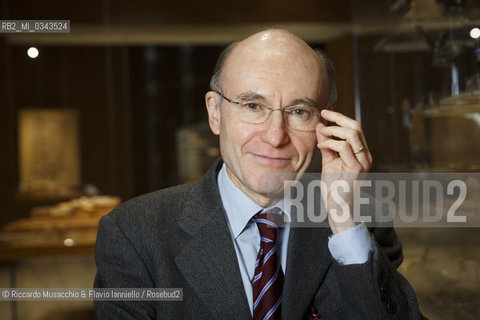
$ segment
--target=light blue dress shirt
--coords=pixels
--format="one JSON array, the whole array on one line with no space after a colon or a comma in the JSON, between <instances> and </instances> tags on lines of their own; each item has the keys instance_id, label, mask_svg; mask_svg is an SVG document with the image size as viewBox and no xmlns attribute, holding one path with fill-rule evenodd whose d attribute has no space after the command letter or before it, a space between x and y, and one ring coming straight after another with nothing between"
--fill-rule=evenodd
<instances>
[{"instance_id":1,"label":"light blue dress shirt","mask_svg":"<svg viewBox=\"0 0 480 320\"><path fill-rule=\"evenodd\" d=\"M259 231L255 223L251 220L254 215L260 211L264 211L274 207L278 207L283 210L289 221L289 213L284 211L284 204L282 199L273 206L268 208L264 208L257 204L235 185L226 172L226 165L224 164L218 175L217 180L222 202L225 209L230 230L233 240L243 283L251 312L253 316L253 290L252 281L254 277L255 264L260 245L260 236ZM370 251L373 251L373 245L372 240L368 231L363 223L350 229L330 237L328 245L331 254L339 263L344 265L353 264L358 264L366 262ZM278 238L278 244L280 248L279 254L279 258L283 270L286 270L288 243L290 230L290 223L287 222L284 227L280 231Z\"/></svg>"}]
</instances>

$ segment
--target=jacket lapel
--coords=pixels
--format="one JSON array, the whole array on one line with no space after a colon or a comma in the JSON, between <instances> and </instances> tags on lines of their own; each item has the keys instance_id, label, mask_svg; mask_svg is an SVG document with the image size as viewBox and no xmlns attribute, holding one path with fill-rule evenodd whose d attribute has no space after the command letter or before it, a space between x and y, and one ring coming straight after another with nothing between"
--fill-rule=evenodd
<instances>
[{"instance_id":1,"label":"jacket lapel","mask_svg":"<svg viewBox=\"0 0 480 320\"><path fill-rule=\"evenodd\" d=\"M220 160L210 170L198 183L193 185L190 193L186 196L184 209L179 218L179 226L191 237L176 258L175 262L187 281L201 298L211 313L219 319L250 319L250 312L241 277L236 255L225 214L216 182L217 173L222 164Z\"/></svg>"},{"instance_id":2,"label":"jacket lapel","mask_svg":"<svg viewBox=\"0 0 480 320\"><path fill-rule=\"evenodd\" d=\"M291 229L290 234L288 253L286 271L283 294L282 315L284 319L302 319L305 313L309 308L316 293L322 281L330 266L332 258L328 249L328 237L331 233L328 225L316 228L305 228L299 227Z\"/></svg>"}]
</instances>

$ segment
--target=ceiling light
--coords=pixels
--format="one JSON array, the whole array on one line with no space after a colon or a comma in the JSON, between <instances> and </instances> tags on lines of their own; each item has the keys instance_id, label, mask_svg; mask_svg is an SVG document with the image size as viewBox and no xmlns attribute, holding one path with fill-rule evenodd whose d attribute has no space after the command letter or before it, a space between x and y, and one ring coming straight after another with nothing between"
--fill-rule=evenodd
<instances>
[{"instance_id":1,"label":"ceiling light","mask_svg":"<svg viewBox=\"0 0 480 320\"><path fill-rule=\"evenodd\" d=\"M470 34L471 38L476 39L480 38L480 29L478 28L472 28L470 32Z\"/></svg>"},{"instance_id":2,"label":"ceiling light","mask_svg":"<svg viewBox=\"0 0 480 320\"><path fill-rule=\"evenodd\" d=\"M38 49L34 47L30 47L27 51L27 54L30 58L34 59L32 58L37 58L39 54L39 53Z\"/></svg>"}]
</instances>

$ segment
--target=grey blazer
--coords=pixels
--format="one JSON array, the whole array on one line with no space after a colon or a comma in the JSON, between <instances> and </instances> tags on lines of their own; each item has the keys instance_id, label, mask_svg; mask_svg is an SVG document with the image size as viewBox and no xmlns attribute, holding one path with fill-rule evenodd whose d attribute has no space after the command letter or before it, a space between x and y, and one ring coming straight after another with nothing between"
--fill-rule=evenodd
<instances>
[{"instance_id":1,"label":"grey blazer","mask_svg":"<svg viewBox=\"0 0 480 320\"><path fill-rule=\"evenodd\" d=\"M126 202L101 219L98 232L95 255L98 270L94 284L96 288L134 287L183 288L183 301L177 302L127 301L94 301L95 308L98 319L252 319L239 270L236 254L215 178L223 163L220 158L202 179L191 184L181 185L147 194ZM322 319L422 319L414 292L409 284L396 270L403 258L400 244L392 228L371 228L375 241L375 249L366 263L343 266L333 260L327 246L328 238L331 234L330 228L292 228L290 234L282 307L282 319L312 319L312 306Z\"/></svg>"}]
</instances>

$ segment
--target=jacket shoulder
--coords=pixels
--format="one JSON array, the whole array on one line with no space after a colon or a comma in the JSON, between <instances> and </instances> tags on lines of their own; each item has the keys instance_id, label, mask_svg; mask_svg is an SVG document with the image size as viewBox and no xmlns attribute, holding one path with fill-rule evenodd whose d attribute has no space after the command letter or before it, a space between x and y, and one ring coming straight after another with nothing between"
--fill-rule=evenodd
<instances>
[{"instance_id":1,"label":"jacket shoulder","mask_svg":"<svg viewBox=\"0 0 480 320\"><path fill-rule=\"evenodd\" d=\"M142 221L151 224L155 221L163 220L171 218L175 216L173 213L180 211L192 188L192 184L183 184L155 191L135 197L122 203L107 215L118 222L116 223L124 224L126 223L130 225L133 223L137 223Z\"/></svg>"}]
</instances>

